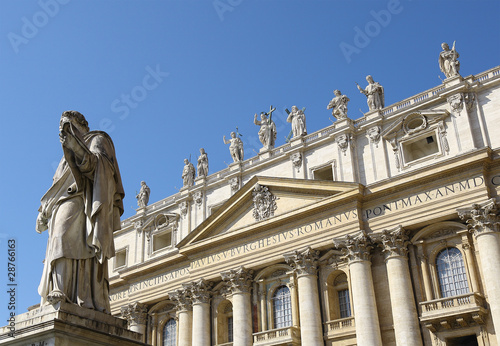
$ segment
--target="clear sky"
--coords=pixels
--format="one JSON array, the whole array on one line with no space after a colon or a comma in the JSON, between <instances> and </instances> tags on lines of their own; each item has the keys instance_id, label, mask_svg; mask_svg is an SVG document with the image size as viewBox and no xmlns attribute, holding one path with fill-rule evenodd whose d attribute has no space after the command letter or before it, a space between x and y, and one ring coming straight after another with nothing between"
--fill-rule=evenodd
<instances>
[{"instance_id":1,"label":"clear sky","mask_svg":"<svg viewBox=\"0 0 500 346\"><path fill-rule=\"evenodd\" d=\"M55 169L62 155L58 134L59 117L64 110L78 110L86 116L91 128L107 131L113 137L126 194L124 218L134 215L137 205L135 196L143 179L151 187L150 204L175 193L182 185L181 175L184 158L196 159L202 146L208 154L211 174L224 168L232 161L222 137L238 127L245 145L245 158L253 157L260 146L252 116L275 106L277 110L273 116L278 129L277 145L283 145L290 128L283 110L292 106L305 107L309 134L330 125L332 116L326 106L337 88L350 98L348 116L355 120L367 111L366 98L356 88L355 81L365 87L368 73L384 86L386 106L440 84L438 58L441 42L455 43L460 56L462 77L479 73L500 64L500 1L450 1L274 0L124 0L120 1L64 0L0 0L0 53L1 179L2 185L0 235L0 320L6 319L9 297L7 293L8 239L16 240L16 313L24 313L27 307L39 302L37 288L42 272L47 236L35 233L35 224L40 198L50 186Z\"/></svg>"}]
</instances>

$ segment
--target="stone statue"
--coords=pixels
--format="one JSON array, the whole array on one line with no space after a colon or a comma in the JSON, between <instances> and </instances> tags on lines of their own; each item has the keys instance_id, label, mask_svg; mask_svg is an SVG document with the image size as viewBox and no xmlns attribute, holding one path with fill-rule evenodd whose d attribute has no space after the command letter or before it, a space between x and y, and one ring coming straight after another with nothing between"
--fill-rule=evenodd
<instances>
[{"instance_id":1,"label":"stone statue","mask_svg":"<svg viewBox=\"0 0 500 346\"><path fill-rule=\"evenodd\" d=\"M183 187L190 187L194 185L195 174L195 170L194 166L188 159L184 159L184 163L185 165L183 169L182 175L183 183Z\"/></svg>"},{"instance_id":2,"label":"stone statue","mask_svg":"<svg viewBox=\"0 0 500 346\"><path fill-rule=\"evenodd\" d=\"M378 82L374 82L374 81L371 75L367 75L366 79L369 83L366 89L362 89L356 82L357 86L361 93L367 95L367 103L370 111L384 108L385 99L384 98L384 90L382 86Z\"/></svg>"},{"instance_id":3,"label":"stone statue","mask_svg":"<svg viewBox=\"0 0 500 346\"><path fill-rule=\"evenodd\" d=\"M202 177L202 176L206 177L208 174L208 157L203 147L200 150L200 156L198 157L197 166L197 171L198 177Z\"/></svg>"},{"instance_id":4,"label":"stone statue","mask_svg":"<svg viewBox=\"0 0 500 346\"><path fill-rule=\"evenodd\" d=\"M255 124L261 127L258 133L259 138L264 148L273 148L274 146L277 135L276 127L274 121L272 121L272 112L276 110L271 105L269 113L261 112L260 116L261 120L257 120L257 114L255 114L254 119L254 124Z\"/></svg>"},{"instance_id":5,"label":"stone statue","mask_svg":"<svg viewBox=\"0 0 500 346\"><path fill-rule=\"evenodd\" d=\"M88 123L81 113L74 111L65 111L61 117L59 129L63 152L63 156L55 173L52 185L42 198L35 230L40 233L48 229L49 235L43 272L38 291L42 298L41 305L58 303L62 300L83 307L110 314L108 273L107 260L115 255L113 232L120 229L120 217L123 212L123 204L124 192L112 140L104 131L89 131Z\"/></svg>"},{"instance_id":6,"label":"stone statue","mask_svg":"<svg viewBox=\"0 0 500 346\"><path fill-rule=\"evenodd\" d=\"M441 47L442 47L443 51L439 54L439 66L441 71L445 74L446 78L448 78L459 75L460 63L458 60L459 55L455 49L455 41L451 50L450 51L449 47L447 43L442 43Z\"/></svg>"},{"instance_id":7,"label":"stone statue","mask_svg":"<svg viewBox=\"0 0 500 346\"><path fill-rule=\"evenodd\" d=\"M292 111L290 112L287 111L288 114L287 121L291 123L293 136L294 137L305 135L307 134L306 125L306 121L304 111L297 108L297 106L292 106Z\"/></svg>"},{"instance_id":8,"label":"stone statue","mask_svg":"<svg viewBox=\"0 0 500 346\"><path fill-rule=\"evenodd\" d=\"M146 185L145 181L141 181L141 188L139 194L136 195L136 197L139 208L143 208L147 206L149 201L150 192L150 188Z\"/></svg>"},{"instance_id":9,"label":"stone statue","mask_svg":"<svg viewBox=\"0 0 500 346\"><path fill-rule=\"evenodd\" d=\"M237 137L235 132L231 132L230 137L231 135L231 140L226 140L226 138L224 135L223 138L224 144L230 144L229 148L231 156L232 156L233 162L240 162L244 160L244 154L243 143L239 137Z\"/></svg>"},{"instance_id":10,"label":"stone statue","mask_svg":"<svg viewBox=\"0 0 500 346\"><path fill-rule=\"evenodd\" d=\"M331 100L327 106L327 109L332 109L332 115L337 119L346 119L347 117L347 104L350 100L346 95L342 95L340 91L338 90L334 90L334 93L335 97Z\"/></svg>"}]
</instances>

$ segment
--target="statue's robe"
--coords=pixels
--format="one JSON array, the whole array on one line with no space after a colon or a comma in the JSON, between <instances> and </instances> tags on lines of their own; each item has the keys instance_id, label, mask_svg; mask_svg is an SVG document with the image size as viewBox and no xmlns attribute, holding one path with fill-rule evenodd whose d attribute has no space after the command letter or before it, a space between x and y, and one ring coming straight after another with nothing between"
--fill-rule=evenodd
<instances>
[{"instance_id":1,"label":"statue's robe","mask_svg":"<svg viewBox=\"0 0 500 346\"><path fill-rule=\"evenodd\" d=\"M113 232L120 229L120 217L123 212L123 201L124 193L112 139L105 133L98 130L86 133L81 140L88 149L81 163L76 161L73 153L63 147L64 155L54 176L52 186L42 198L40 212L48 221L49 236L42 278L38 291L42 298L42 304L46 304L52 292L63 293L67 300L80 306L110 313L107 260L115 255Z\"/></svg>"}]
</instances>

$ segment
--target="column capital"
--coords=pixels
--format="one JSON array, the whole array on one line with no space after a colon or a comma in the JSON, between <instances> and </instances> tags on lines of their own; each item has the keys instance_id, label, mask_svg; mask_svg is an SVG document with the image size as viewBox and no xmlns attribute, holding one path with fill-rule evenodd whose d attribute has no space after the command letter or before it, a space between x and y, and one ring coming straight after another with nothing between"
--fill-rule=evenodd
<instances>
[{"instance_id":1,"label":"column capital","mask_svg":"<svg viewBox=\"0 0 500 346\"><path fill-rule=\"evenodd\" d=\"M385 229L380 236L380 242L379 246L381 247L384 254L386 260L393 257L407 257L408 251L408 244L410 244L408 236L408 232L403 227L399 226L394 229L390 231Z\"/></svg>"},{"instance_id":2,"label":"column capital","mask_svg":"<svg viewBox=\"0 0 500 346\"><path fill-rule=\"evenodd\" d=\"M204 279L200 279L187 285L189 288L191 294L191 298L192 304L208 303L210 299L211 291L210 291L214 283L208 281Z\"/></svg>"},{"instance_id":3,"label":"column capital","mask_svg":"<svg viewBox=\"0 0 500 346\"><path fill-rule=\"evenodd\" d=\"M339 249L343 252L344 258L347 258L349 263L352 263L358 261L371 261L371 251L373 248L373 242L372 238L368 235L366 231L360 230L359 234L355 236L347 235L345 236L345 240L337 239L333 239L334 246Z\"/></svg>"},{"instance_id":4,"label":"column capital","mask_svg":"<svg viewBox=\"0 0 500 346\"><path fill-rule=\"evenodd\" d=\"M136 302L121 306L121 313L122 317L128 321L129 326L140 325L146 325L147 315L148 309L146 304Z\"/></svg>"},{"instance_id":5,"label":"column capital","mask_svg":"<svg viewBox=\"0 0 500 346\"><path fill-rule=\"evenodd\" d=\"M237 269L233 269L220 273L221 277L222 277L223 281L227 282L228 286L232 293L249 293L252 286L253 270L247 269L241 266Z\"/></svg>"},{"instance_id":6,"label":"column capital","mask_svg":"<svg viewBox=\"0 0 500 346\"><path fill-rule=\"evenodd\" d=\"M307 275L316 275L317 271L318 262L319 256L319 251L311 249L311 247L307 247L306 249L300 251L296 250L292 252L283 254L286 262L294 269L298 276Z\"/></svg>"},{"instance_id":7,"label":"column capital","mask_svg":"<svg viewBox=\"0 0 500 346\"><path fill-rule=\"evenodd\" d=\"M192 308L192 302L190 288L185 286L187 285L183 285L183 288L172 292L169 292L168 294L170 298L176 305L177 311L180 312L190 311Z\"/></svg>"},{"instance_id":8,"label":"column capital","mask_svg":"<svg viewBox=\"0 0 500 346\"><path fill-rule=\"evenodd\" d=\"M458 214L461 219L466 221L469 230L476 238L482 234L487 233L498 232L500 229L500 219L498 207L495 199L493 197L487 201L479 204L473 204L471 208L463 208L457 209Z\"/></svg>"}]
</instances>

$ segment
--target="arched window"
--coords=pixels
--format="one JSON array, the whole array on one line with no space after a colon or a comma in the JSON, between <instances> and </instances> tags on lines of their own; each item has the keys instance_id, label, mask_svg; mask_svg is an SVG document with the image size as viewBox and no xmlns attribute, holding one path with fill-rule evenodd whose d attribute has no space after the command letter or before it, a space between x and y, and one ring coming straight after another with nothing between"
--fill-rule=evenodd
<instances>
[{"instance_id":1,"label":"arched window","mask_svg":"<svg viewBox=\"0 0 500 346\"><path fill-rule=\"evenodd\" d=\"M171 318L166 323L163 330L163 346L176 346L176 323L175 319Z\"/></svg>"},{"instance_id":2,"label":"arched window","mask_svg":"<svg viewBox=\"0 0 500 346\"><path fill-rule=\"evenodd\" d=\"M436 256L436 264L441 294L441 298L444 298L469 293L469 289L463 260L461 252L457 248L451 247L443 250Z\"/></svg>"},{"instance_id":3,"label":"arched window","mask_svg":"<svg viewBox=\"0 0 500 346\"><path fill-rule=\"evenodd\" d=\"M346 273L342 273L335 278L334 282L334 286L337 293L338 302L339 310L339 314L340 318L346 318L351 316L351 310L349 293L347 277Z\"/></svg>"},{"instance_id":4,"label":"arched window","mask_svg":"<svg viewBox=\"0 0 500 346\"><path fill-rule=\"evenodd\" d=\"M272 299L274 328L276 329L288 327L292 325L291 297L289 288L286 286L281 286L276 289Z\"/></svg>"}]
</instances>

